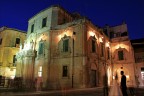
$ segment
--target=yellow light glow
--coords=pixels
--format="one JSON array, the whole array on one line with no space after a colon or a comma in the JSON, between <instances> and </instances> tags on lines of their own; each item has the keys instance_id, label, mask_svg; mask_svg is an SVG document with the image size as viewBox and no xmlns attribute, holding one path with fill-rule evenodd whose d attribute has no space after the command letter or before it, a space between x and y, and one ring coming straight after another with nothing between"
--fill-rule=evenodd
<instances>
[{"instance_id":1,"label":"yellow light glow","mask_svg":"<svg viewBox=\"0 0 144 96\"><path fill-rule=\"evenodd\" d=\"M110 47L110 45L108 41L106 44L106 47Z\"/></svg>"},{"instance_id":2,"label":"yellow light glow","mask_svg":"<svg viewBox=\"0 0 144 96\"><path fill-rule=\"evenodd\" d=\"M115 76L113 76L113 79L115 79Z\"/></svg>"},{"instance_id":3,"label":"yellow light glow","mask_svg":"<svg viewBox=\"0 0 144 96\"><path fill-rule=\"evenodd\" d=\"M30 43L26 43L24 46L24 50L29 50L30 48Z\"/></svg>"},{"instance_id":4,"label":"yellow light glow","mask_svg":"<svg viewBox=\"0 0 144 96\"><path fill-rule=\"evenodd\" d=\"M90 36L95 36L95 33L91 31L89 33Z\"/></svg>"},{"instance_id":5,"label":"yellow light glow","mask_svg":"<svg viewBox=\"0 0 144 96\"><path fill-rule=\"evenodd\" d=\"M40 66L39 69L39 71L42 71L42 66Z\"/></svg>"},{"instance_id":6,"label":"yellow light glow","mask_svg":"<svg viewBox=\"0 0 144 96\"><path fill-rule=\"evenodd\" d=\"M16 77L13 75L9 77L12 79L14 79Z\"/></svg>"},{"instance_id":7,"label":"yellow light glow","mask_svg":"<svg viewBox=\"0 0 144 96\"><path fill-rule=\"evenodd\" d=\"M129 75L126 75L126 78L129 79Z\"/></svg>"},{"instance_id":8,"label":"yellow light glow","mask_svg":"<svg viewBox=\"0 0 144 96\"><path fill-rule=\"evenodd\" d=\"M128 49L128 46L124 44L118 44L114 47L117 49L121 48L125 48Z\"/></svg>"},{"instance_id":9,"label":"yellow light glow","mask_svg":"<svg viewBox=\"0 0 144 96\"><path fill-rule=\"evenodd\" d=\"M41 34L41 35L38 39L38 41L45 40L47 39L47 36L45 34Z\"/></svg>"},{"instance_id":10,"label":"yellow light glow","mask_svg":"<svg viewBox=\"0 0 144 96\"><path fill-rule=\"evenodd\" d=\"M102 38L103 37L99 38L99 42L103 42Z\"/></svg>"},{"instance_id":11,"label":"yellow light glow","mask_svg":"<svg viewBox=\"0 0 144 96\"><path fill-rule=\"evenodd\" d=\"M60 35L58 37L60 40L62 36Z\"/></svg>"},{"instance_id":12,"label":"yellow light glow","mask_svg":"<svg viewBox=\"0 0 144 96\"><path fill-rule=\"evenodd\" d=\"M40 66L39 69L38 73L38 77L42 77L42 66Z\"/></svg>"},{"instance_id":13,"label":"yellow light glow","mask_svg":"<svg viewBox=\"0 0 144 96\"><path fill-rule=\"evenodd\" d=\"M42 77L42 72L38 72L38 77Z\"/></svg>"}]
</instances>

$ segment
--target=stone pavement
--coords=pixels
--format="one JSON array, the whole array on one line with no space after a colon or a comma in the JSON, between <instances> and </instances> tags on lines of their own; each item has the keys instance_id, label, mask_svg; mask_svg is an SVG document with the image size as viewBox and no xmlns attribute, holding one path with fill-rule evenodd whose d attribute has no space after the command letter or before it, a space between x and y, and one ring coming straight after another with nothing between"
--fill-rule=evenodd
<instances>
[{"instance_id":1,"label":"stone pavement","mask_svg":"<svg viewBox=\"0 0 144 96\"><path fill-rule=\"evenodd\" d=\"M21 92L15 92L11 89L6 89L6 88L1 90L0 96L104 96L103 93L103 88L99 87L100 88L91 88L79 89L75 89L61 90L56 90L42 91L37 91L29 92L27 91L23 92L25 91Z\"/></svg>"},{"instance_id":2,"label":"stone pavement","mask_svg":"<svg viewBox=\"0 0 144 96\"><path fill-rule=\"evenodd\" d=\"M28 91L30 92L26 91L16 92L12 89L8 88L0 88L0 96L104 96L104 93L103 88L99 87L95 88L92 88L78 89L60 90L56 90L42 91L32 91L34 92L30 91L32 92ZM128 89L128 92L129 96L144 96L144 88L135 88L133 92L131 89ZM134 95L133 93L134 91Z\"/></svg>"}]
</instances>

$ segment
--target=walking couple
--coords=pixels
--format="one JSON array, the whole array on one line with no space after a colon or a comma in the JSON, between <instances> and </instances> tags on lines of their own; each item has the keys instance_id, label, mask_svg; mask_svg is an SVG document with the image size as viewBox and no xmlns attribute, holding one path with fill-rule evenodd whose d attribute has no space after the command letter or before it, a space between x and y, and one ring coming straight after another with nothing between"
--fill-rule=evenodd
<instances>
[{"instance_id":1,"label":"walking couple","mask_svg":"<svg viewBox=\"0 0 144 96\"><path fill-rule=\"evenodd\" d=\"M109 96L128 96L128 94L127 95L126 76L124 75L124 71L121 71L121 75L123 76L121 77L121 83L119 88L119 85L118 85L117 80L118 80L118 77L116 73L115 80L113 80L113 86L110 88ZM121 88L121 89L120 89Z\"/></svg>"}]
</instances>

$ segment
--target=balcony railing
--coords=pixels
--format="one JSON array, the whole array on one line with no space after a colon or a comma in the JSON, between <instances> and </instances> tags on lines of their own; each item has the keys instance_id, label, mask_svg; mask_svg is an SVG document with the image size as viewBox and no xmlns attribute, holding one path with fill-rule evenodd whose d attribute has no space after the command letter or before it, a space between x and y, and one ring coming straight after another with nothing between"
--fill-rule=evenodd
<instances>
[{"instance_id":1,"label":"balcony railing","mask_svg":"<svg viewBox=\"0 0 144 96\"><path fill-rule=\"evenodd\" d=\"M136 62L137 63L144 62L144 57L137 57L139 58L135 58Z\"/></svg>"}]
</instances>

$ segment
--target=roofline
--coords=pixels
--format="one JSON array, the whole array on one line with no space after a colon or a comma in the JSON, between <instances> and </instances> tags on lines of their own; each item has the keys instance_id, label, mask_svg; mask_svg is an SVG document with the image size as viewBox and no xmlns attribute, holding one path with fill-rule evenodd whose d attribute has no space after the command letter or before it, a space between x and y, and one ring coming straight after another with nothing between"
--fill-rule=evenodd
<instances>
[{"instance_id":1,"label":"roofline","mask_svg":"<svg viewBox=\"0 0 144 96\"><path fill-rule=\"evenodd\" d=\"M144 40L144 38L139 38L135 39L130 40L133 41Z\"/></svg>"},{"instance_id":2,"label":"roofline","mask_svg":"<svg viewBox=\"0 0 144 96\"><path fill-rule=\"evenodd\" d=\"M44 11L53 7L57 7L61 9L67 13L68 14L72 16L71 13L70 13L62 7L59 5L53 5L51 6L46 8L37 13L28 20L29 21L36 16L42 12L44 12Z\"/></svg>"},{"instance_id":3,"label":"roofline","mask_svg":"<svg viewBox=\"0 0 144 96\"><path fill-rule=\"evenodd\" d=\"M26 31L21 30L14 28L9 28L4 26L0 28L0 31L9 30L13 30L18 31L22 33L26 33Z\"/></svg>"},{"instance_id":4,"label":"roofline","mask_svg":"<svg viewBox=\"0 0 144 96\"><path fill-rule=\"evenodd\" d=\"M126 25L128 24L126 22L122 22L121 24L112 25L106 24L103 26L104 29L107 25L110 29L111 28L119 26Z\"/></svg>"}]
</instances>

